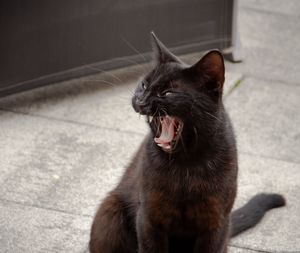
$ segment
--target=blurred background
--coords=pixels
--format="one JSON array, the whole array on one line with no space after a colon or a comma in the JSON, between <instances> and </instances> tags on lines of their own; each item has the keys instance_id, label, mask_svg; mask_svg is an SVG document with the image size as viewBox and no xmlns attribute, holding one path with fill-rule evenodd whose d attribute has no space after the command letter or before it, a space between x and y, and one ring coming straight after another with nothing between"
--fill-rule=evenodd
<instances>
[{"instance_id":1,"label":"blurred background","mask_svg":"<svg viewBox=\"0 0 300 253\"><path fill-rule=\"evenodd\" d=\"M157 0L153 1L101 1L97 0L85 1L80 0L54 1L41 1L37 0L28 2L14 0L14 1L1 1L1 31L3 36L1 46L1 87L0 94L4 95L70 78L95 72L100 68L105 70L149 60L150 42L149 44L150 31L154 31L177 53L183 53L206 50L213 48L223 49L232 47L236 38L236 4L233 0L211 1L202 0L198 1L179 1L175 0L161 1Z\"/></svg>"},{"instance_id":2,"label":"blurred background","mask_svg":"<svg viewBox=\"0 0 300 253\"><path fill-rule=\"evenodd\" d=\"M224 102L236 130L240 161L239 188L236 207L241 205L258 192L281 192L287 199L287 207L271 211L258 226L230 242L229 252L300 252L300 197L300 85L300 1L296 0L146 0L138 1L128 0L118 1L88 0L42 1L0 0L0 7L0 193L0 252L86 252L91 222L97 207L106 193L116 185L124 169L148 130L144 119L138 117L131 107L130 99L140 77L151 69L151 55L150 32L154 31L170 50L190 64L199 60L205 51L217 48L223 52L226 60L226 79L224 95Z\"/></svg>"}]
</instances>

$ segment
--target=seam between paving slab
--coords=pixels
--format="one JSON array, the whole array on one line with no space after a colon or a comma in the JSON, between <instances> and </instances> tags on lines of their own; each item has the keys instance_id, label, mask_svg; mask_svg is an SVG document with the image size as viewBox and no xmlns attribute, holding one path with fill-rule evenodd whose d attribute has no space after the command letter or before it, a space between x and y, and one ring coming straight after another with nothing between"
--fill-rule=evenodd
<instances>
[{"instance_id":1,"label":"seam between paving slab","mask_svg":"<svg viewBox=\"0 0 300 253\"><path fill-rule=\"evenodd\" d=\"M98 129L100 129L117 132L120 133L124 133L134 135L145 136L145 134L128 130L121 130L108 127L105 127L92 124L89 123L79 122L72 120L59 118L37 114L27 113L28 112L17 111L9 109L4 108L0 108L0 111L8 112L16 114L20 114L26 116L28 116L36 118L40 118L48 120L52 120L67 123L74 124L82 126L90 127Z\"/></svg>"},{"instance_id":2,"label":"seam between paving slab","mask_svg":"<svg viewBox=\"0 0 300 253\"><path fill-rule=\"evenodd\" d=\"M63 213L63 214L67 214L75 216L82 217L92 218L93 216L91 215L81 214L70 212L63 210L52 208L35 205L9 200L4 199L0 199L1 203L2 202L10 203L15 205L22 206L30 207L47 211ZM253 248L246 246L242 246L230 244L228 246L233 247L231 248L244 249L249 250L255 252L269 253L273 253L273 251L269 251L260 249Z\"/></svg>"},{"instance_id":3,"label":"seam between paving slab","mask_svg":"<svg viewBox=\"0 0 300 253\"><path fill-rule=\"evenodd\" d=\"M24 203L20 203L20 202L3 199L0 199L1 202L5 202L20 206L23 206L35 208L47 211L57 212L65 214L73 215L74 216L91 218L93 217L92 215L80 214L70 212L53 208L43 207L36 205L32 205ZM254 248L247 246L242 246L231 244L228 245L228 246L233 248L249 250L249 251L265 253L275 253L276 251L265 250L256 248Z\"/></svg>"},{"instance_id":4,"label":"seam between paving slab","mask_svg":"<svg viewBox=\"0 0 300 253\"><path fill-rule=\"evenodd\" d=\"M261 9L255 8L257 7L247 6L245 5L241 7L241 10L248 11L256 12L262 14L277 16L281 16L285 18L287 17L292 18L296 18L300 17L296 14L290 13L285 13L277 11L271 10Z\"/></svg>"},{"instance_id":5,"label":"seam between paving slab","mask_svg":"<svg viewBox=\"0 0 300 253\"><path fill-rule=\"evenodd\" d=\"M144 136L146 135L146 133L134 132L135 131L125 130L115 129L113 128L100 126L88 123L74 121L74 120L65 119L48 116L41 115L39 114L35 114L19 111L4 108L0 108L0 111L8 112L16 114L21 114L21 115L44 119L49 120L53 120L61 122L73 124L83 126L90 127L98 129L102 129L115 132L122 133ZM292 159L283 159L275 157L258 154L254 153L239 151L239 154L247 155L252 156L280 161L298 164L300 164L300 162ZM241 78L237 83L225 97L229 96L234 90L240 86L244 79L245 78Z\"/></svg>"},{"instance_id":6,"label":"seam between paving slab","mask_svg":"<svg viewBox=\"0 0 300 253\"><path fill-rule=\"evenodd\" d=\"M94 216L92 215L84 214L80 214L67 211L59 209L54 208L46 207L41 206L32 204L24 203L16 201L4 199L0 199L0 202L4 204L5 202L7 203L14 204L20 206L30 207L40 209L47 211L57 212L65 214L67 214L80 217L86 217L91 218Z\"/></svg>"},{"instance_id":7,"label":"seam between paving slab","mask_svg":"<svg viewBox=\"0 0 300 253\"><path fill-rule=\"evenodd\" d=\"M24 203L12 200L4 199L0 198L0 202L3 202L10 203L22 206L31 207L45 210L58 212L73 215L83 217L93 217L92 215L84 214L82 214L71 212L64 210L48 207L41 206L32 204ZM257 156L251 154L241 153L244 155ZM274 160L274 159L267 157L262 157L266 159ZM241 246L233 245L229 245L235 247L240 247L241 249ZM257 252L270 252L268 251L261 251L261 250ZM286 161L278 159L276 160L281 161L287 162ZM253 250L255 249L250 249ZM256 248L255 250L257 251Z\"/></svg>"},{"instance_id":8,"label":"seam between paving slab","mask_svg":"<svg viewBox=\"0 0 300 253\"><path fill-rule=\"evenodd\" d=\"M10 112L15 114L19 114L32 117L45 119L50 121L53 120L66 123L74 124L82 126L91 127L93 128L106 130L115 132L141 136L145 136L147 134L145 133L141 133L128 130L122 130L106 127L96 125L88 123L78 122L76 121L53 117L40 115L38 114L33 114L19 111L9 110L11 109L0 108L0 111ZM239 151L239 154L254 156L261 158L270 159L278 161L287 162L296 164L300 164L300 162L292 159L283 159L275 157L262 155L254 153ZM243 81L245 79L241 79L232 89L231 91L226 97L230 95L235 89L239 87Z\"/></svg>"},{"instance_id":9,"label":"seam between paving slab","mask_svg":"<svg viewBox=\"0 0 300 253\"><path fill-rule=\"evenodd\" d=\"M253 248L246 246L242 246L231 244L228 245L228 246L239 249L241 249L257 252L268 253L272 253L276 251L265 250L261 249Z\"/></svg>"},{"instance_id":10,"label":"seam between paving slab","mask_svg":"<svg viewBox=\"0 0 300 253\"><path fill-rule=\"evenodd\" d=\"M259 158L268 159L281 162L285 162L299 165L300 163L299 161L285 159L273 157L272 156L262 155L254 153L245 152L241 151L238 151L238 154L242 155L246 155L255 157Z\"/></svg>"},{"instance_id":11,"label":"seam between paving slab","mask_svg":"<svg viewBox=\"0 0 300 253\"><path fill-rule=\"evenodd\" d=\"M298 86L299 84L300 83L292 82L285 80L277 79L267 78L264 76L256 75L250 72L246 71L247 72L243 73L243 80L247 78L258 79L261 81L273 83L281 85L284 84L289 84L294 86Z\"/></svg>"}]
</instances>

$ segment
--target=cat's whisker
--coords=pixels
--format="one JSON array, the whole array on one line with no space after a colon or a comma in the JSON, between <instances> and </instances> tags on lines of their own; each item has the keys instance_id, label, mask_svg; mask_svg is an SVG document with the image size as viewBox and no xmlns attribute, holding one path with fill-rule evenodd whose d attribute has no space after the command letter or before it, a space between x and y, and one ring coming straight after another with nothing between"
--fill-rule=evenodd
<instances>
[{"instance_id":1,"label":"cat's whisker","mask_svg":"<svg viewBox=\"0 0 300 253\"><path fill-rule=\"evenodd\" d=\"M210 113L206 111L203 112L215 119L219 121L220 122L222 122L220 119Z\"/></svg>"},{"instance_id":2,"label":"cat's whisker","mask_svg":"<svg viewBox=\"0 0 300 253\"><path fill-rule=\"evenodd\" d=\"M173 81L171 79L170 84L172 89L172 93L174 90Z\"/></svg>"},{"instance_id":3,"label":"cat's whisker","mask_svg":"<svg viewBox=\"0 0 300 253\"><path fill-rule=\"evenodd\" d=\"M122 39L127 45L128 46L135 52L140 56L141 56L144 61L147 62L147 60L144 55L140 54L142 53L140 52L127 40L123 37L122 38Z\"/></svg>"},{"instance_id":4,"label":"cat's whisker","mask_svg":"<svg viewBox=\"0 0 300 253\"><path fill-rule=\"evenodd\" d=\"M108 84L114 87L118 87L118 85L114 83L104 80L96 79L90 79L86 81L89 82L98 82L106 84Z\"/></svg>"},{"instance_id":5,"label":"cat's whisker","mask_svg":"<svg viewBox=\"0 0 300 253\"><path fill-rule=\"evenodd\" d=\"M167 111L164 107L160 109L162 110L162 112L166 115L168 115Z\"/></svg>"},{"instance_id":6,"label":"cat's whisker","mask_svg":"<svg viewBox=\"0 0 300 253\"><path fill-rule=\"evenodd\" d=\"M87 82L99 82L99 84L108 84L112 86L113 86L113 88L121 87L119 86L122 84L117 84L101 79L89 79L91 80L87 80ZM134 91L130 89L126 86L125 86L128 91L129 91L132 96L134 95Z\"/></svg>"},{"instance_id":7,"label":"cat's whisker","mask_svg":"<svg viewBox=\"0 0 300 253\"><path fill-rule=\"evenodd\" d=\"M132 60L125 58L121 58L123 59L119 59L130 63L132 63L137 66L138 66L143 69L144 73L141 73L143 74L148 73L150 71L150 67L149 69L144 65L146 64L141 64L133 60ZM130 71L138 74L141 74L138 70L134 70L136 71Z\"/></svg>"},{"instance_id":8,"label":"cat's whisker","mask_svg":"<svg viewBox=\"0 0 300 253\"><path fill-rule=\"evenodd\" d=\"M198 133L196 127L193 127L194 133L195 133L196 141L196 146L198 143Z\"/></svg>"},{"instance_id":9,"label":"cat's whisker","mask_svg":"<svg viewBox=\"0 0 300 253\"><path fill-rule=\"evenodd\" d=\"M158 132L159 134L159 125L157 119L155 122L155 126L157 130L156 136ZM157 110L158 116L159 120L161 116L160 115L159 110Z\"/></svg>"},{"instance_id":10,"label":"cat's whisker","mask_svg":"<svg viewBox=\"0 0 300 253\"><path fill-rule=\"evenodd\" d=\"M157 133L159 131L159 127L157 123L157 120L152 120L153 123L154 121L155 128L157 129ZM156 110L153 115L153 118L157 116L156 115L158 112L158 108L156 108ZM154 145L154 142L153 143Z\"/></svg>"},{"instance_id":11,"label":"cat's whisker","mask_svg":"<svg viewBox=\"0 0 300 253\"><path fill-rule=\"evenodd\" d=\"M190 176L189 169L190 168L186 168L186 183L188 186Z\"/></svg>"},{"instance_id":12,"label":"cat's whisker","mask_svg":"<svg viewBox=\"0 0 300 253\"><path fill-rule=\"evenodd\" d=\"M188 156L187 150L183 141L182 135L180 134L179 138L181 142L184 153L186 156L187 158Z\"/></svg>"},{"instance_id":13,"label":"cat's whisker","mask_svg":"<svg viewBox=\"0 0 300 253\"><path fill-rule=\"evenodd\" d=\"M123 83L123 80L122 80L117 76L109 72L94 66L92 66L88 64L84 65L84 66L93 70L95 70L111 77L113 77L113 78L121 83Z\"/></svg>"},{"instance_id":14,"label":"cat's whisker","mask_svg":"<svg viewBox=\"0 0 300 253\"><path fill-rule=\"evenodd\" d=\"M118 84L113 83L105 80L95 79L91 80L93 79L90 79L85 81L86 83L93 82L101 84L107 84L112 86L113 89L114 87L114 89L118 87ZM130 99L127 97L123 97L119 95L118 97L128 100ZM133 91L127 88L131 95L135 94L134 93Z\"/></svg>"},{"instance_id":15,"label":"cat's whisker","mask_svg":"<svg viewBox=\"0 0 300 253\"><path fill-rule=\"evenodd\" d=\"M158 114L158 108L157 106L155 113L154 112L153 117L157 116L156 115L157 112Z\"/></svg>"}]
</instances>

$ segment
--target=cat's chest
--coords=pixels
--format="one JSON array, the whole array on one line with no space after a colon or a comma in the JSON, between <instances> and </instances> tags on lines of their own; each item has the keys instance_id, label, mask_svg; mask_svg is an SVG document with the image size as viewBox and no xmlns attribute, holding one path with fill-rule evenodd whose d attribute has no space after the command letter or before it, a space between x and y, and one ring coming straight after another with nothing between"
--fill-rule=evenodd
<instances>
[{"instance_id":1,"label":"cat's chest","mask_svg":"<svg viewBox=\"0 0 300 253\"><path fill-rule=\"evenodd\" d=\"M172 229L195 228L202 227L212 229L218 226L223 207L221 205L221 199L218 199L214 180L206 179L199 174L195 173L187 168L186 170L181 169L180 173L174 173L163 178L163 180L156 180L151 192L148 192L147 197L147 208L153 222Z\"/></svg>"},{"instance_id":2,"label":"cat's chest","mask_svg":"<svg viewBox=\"0 0 300 253\"><path fill-rule=\"evenodd\" d=\"M189 198L185 198L182 196L173 196L169 195L164 192L152 192L149 196L146 206L150 218L153 223L166 228L167 230L174 231L180 231L184 230L191 231L195 231L201 229L209 230L212 229L216 229L220 224L222 218L224 207L223 209L221 198L214 196L208 196L194 195L194 197Z\"/></svg>"},{"instance_id":3,"label":"cat's chest","mask_svg":"<svg viewBox=\"0 0 300 253\"><path fill-rule=\"evenodd\" d=\"M154 189L160 189L164 191L169 197L174 199L181 198L185 198L187 199L201 197L216 188L217 183L216 178L211 177L204 174L205 168L201 167L194 168L186 167L181 168L168 168L167 172L162 173L152 179L148 179L152 181L151 183Z\"/></svg>"}]
</instances>

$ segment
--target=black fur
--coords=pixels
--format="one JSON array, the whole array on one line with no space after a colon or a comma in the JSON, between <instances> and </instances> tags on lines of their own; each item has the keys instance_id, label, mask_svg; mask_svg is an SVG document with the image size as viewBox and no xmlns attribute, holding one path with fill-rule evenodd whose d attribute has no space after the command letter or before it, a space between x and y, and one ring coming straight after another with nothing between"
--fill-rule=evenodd
<instances>
[{"instance_id":1,"label":"black fur","mask_svg":"<svg viewBox=\"0 0 300 253\"><path fill-rule=\"evenodd\" d=\"M231 215L231 220L232 224L230 237L233 237L250 228L255 226L263 217L268 210L275 208L280 207L285 205L285 199L281 195L277 194L267 194L263 193L255 196L250 200L249 200L247 204L240 208L234 211Z\"/></svg>"},{"instance_id":2,"label":"black fur","mask_svg":"<svg viewBox=\"0 0 300 253\"><path fill-rule=\"evenodd\" d=\"M223 106L222 97L224 78L224 64L221 52L214 50L208 53L192 66L188 66L175 57L153 34L153 43L155 58L155 64L153 68L138 85L131 102L135 111L148 117L150 131L126 170L117 187L111 191L101 205L94 220L91 232L90 249L91 253L157 253L178 252L226 253L229 238L255 225L269 209L283 205L285 200L279 195L270 195L262 194L255 197L246 205L230 215L236 194L238 165L236 144L230 120ZM161 143L162 128L167 125L167 119L173 119L171 127L178 134L171 134L172 140ZM152 122L149 116L154 116Z\"/></svg>"}]
</instances>

